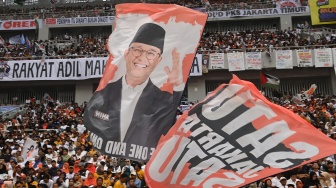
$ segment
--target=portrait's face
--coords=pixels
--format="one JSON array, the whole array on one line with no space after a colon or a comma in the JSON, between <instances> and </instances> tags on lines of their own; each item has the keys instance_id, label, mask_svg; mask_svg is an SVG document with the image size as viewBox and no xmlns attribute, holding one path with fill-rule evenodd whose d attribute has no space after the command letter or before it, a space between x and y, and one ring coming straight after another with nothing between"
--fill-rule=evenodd
<instances>
[{"instance_id":1,"label":"portrait's face","mask_svg":"<svg viewBox=\"0 0 336 188\"><path fill-rule=\"evenodd\" d=\"M126 76L138 80L145 80L148 78L162 58L160 49L156 47L141 43L137 43L135 42L130 45L129 49L125 51L124 57L126 62Z\"/></svg>"}]
</instances>

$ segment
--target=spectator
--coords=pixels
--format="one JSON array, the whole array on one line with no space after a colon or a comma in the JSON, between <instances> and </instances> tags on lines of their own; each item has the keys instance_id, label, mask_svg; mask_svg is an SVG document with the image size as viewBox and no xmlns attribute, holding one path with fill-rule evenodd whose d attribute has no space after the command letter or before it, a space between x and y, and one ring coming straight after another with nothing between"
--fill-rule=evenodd
<instances>
[{"instance_id":1,"label":"spectator","mask_svg":"<svg viewBox=\"0 0 336 188\"><path fill-rule=\"evenodd\" d=\"M117 180L113 187L114 188L123 188L127 186L125 185L128 180L129 176L126 174L122 174L119 180Z\"/></svg>"},{"instance_id":2,"label":"spectator","mask_svg":"<svg viewBox=\"0 0 336 188\"><path fill-rule=\"evenodd\" d=\"M307 179L307 182L304 183L304 185L309 187L310 186L314 186L319 187L320 183L318 179L318 177L316 173L312 171L309 173L310 177L308 181Z\"/></svg>"},{"instance_id":3,"label":"spectator","mask_svg":"<svg viewBox=\"0 0 336 188\"><path fill-rule=\"evenodd\" d=\"M107 187L111 186L112 182L111 184L111 178L107 170L106 169L103 173L102 181L103 180L102 186ZM98 182L98 179L97 180Z\"/></svg>"},{"instance_id":4,"label":"spectator","mask_svg":"<svg viewBox=\"0 0 336 188\"><path fill-rule=\"evenodd\" d=\"M97 180L97 184L95 188L105 188L107 187L103 186L103 178L102 177L98 177Z\"/></svg>"},{"instance_id":5,"label":"spectator","mask_svg":"<svg viewBox=\"0 0 336 188\"><path fill-rule=\"evenodd\" d=\"M130 186L131 188L131 184L132 186L133 187L140 188L144 186L142 186L142 182L141 180L137 178L137 174L135 171L131 173L130 180L128 186L129 188ZM132 184L131 183L131 180L133 180L133 184Z\"/></svg>"},{"instance_id":6,"label":"spectator","mask_svg":"<svg viewBox=\"0 0 336 188\"><path fill-rule=\"evenodd\" d=\"M50 180L50 177L47 173L40 182L40 184L44 184L47 185L48 188L52 188L53 184L53 182L54 181Z\"/></svg>"},{"instance_id":7,"label":"spectator","mask_svg":"<svg viewBox=\"0 0 336 188\"><path fill-rule=\"evenodd\" d=\"M331 178L329 173L327 172L322 172L320 176L321 177L320 182L321 186L324 187L329 187L327 188L335 187L335 183L333 178Z\"/></svg>"},{"instance_id":8,"label":"spectator","mask_svg":"<svg viewBox=\"0 0 336 188\"><path fill-rule=\"evenodd\" d=\"M281 173L277 174L274 178L272 178L271 182L272 180L272 186L281 187L282 185L280 181L280 179L282 176L282 174Z\"/></svg>"},{"instance_id":9,"label":"spectator","mask_svg":"<svg viewBox=\"0 0 336 188\"><path fill-rule=\"evenodd\" d=\"M135 167L131 166L131 164L129 159L126 159L125 161L126 163L122 170L122 173L127 175L129 177L132 172L134 172L134 168Z\"/></svg>"},{"instance_id":10,"label":"spectator","mask_svg":"<svg viewBox=\"0 0 336 188\"><path fill-rule=\"evenodd\" d=\"M35 186L35 188L39 187L38 186L38 183L32 178L34 177L28 176L27 177L27 185L24 187L31 188L29 187L34 188L31 186Z\"/></svg>"},{"instance_id":11,"label":"spectator","mask_svg":"<svg viewBox=\"0 0 336 188\"><path fill-rule=\"evenodd\" d=\"M84 186L88 186L88 187L92 186L96 186L96 178L95 178L93 173L91 172L89 172L88 175L83 184Z\"/></svg>"}]
</instances>

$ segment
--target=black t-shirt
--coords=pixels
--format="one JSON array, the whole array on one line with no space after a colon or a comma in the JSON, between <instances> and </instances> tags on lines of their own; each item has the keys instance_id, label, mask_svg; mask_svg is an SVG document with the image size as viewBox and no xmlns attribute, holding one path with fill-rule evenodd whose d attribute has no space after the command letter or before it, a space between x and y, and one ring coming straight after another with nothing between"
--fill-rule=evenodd
<instances>
[{"instance_id":1,"label":"black t-shirt","mask_svg":"<svg viewBox=\"0 0 336 188\"><path fill-rule=\"evenodd\" d=\"M41 171L40 176L41 181L44 177L44 176L48 174L49 173L43 172L42 173Z\"/></svg>"},{"instance_id":2,"label":"black t-shirt","mask_svg":"<svg viewBox=\"0 0 336 188\"><path fill-rule=\"evenodd\" d=\"M56 173L58 169L57 167L51 167L49 170L49 175L53 177L56 176Z\"/></svg>"},{"instance_id":3,"label":"black t-shirt","mask_svg":"<svg viewBox=\"0 0 336 188\"><path fill-rule=\"evenodd\" d=\"M85 169L83 170L81 170L78 172L80 176L86 176L86 171L88 170Z\"/></svg>"},{"instance_id":4,"label":"black t-shirt","mask_svg":"<svg viewBox=\"0 0 336 188\"><path fill-rule=\"evenodd\" d=\"M22 174L23 173L27 176L28 176L30 171L31 171L32 168L28 167L29 168L24 167L22 170Z\"/></svg>"}]
</instances>

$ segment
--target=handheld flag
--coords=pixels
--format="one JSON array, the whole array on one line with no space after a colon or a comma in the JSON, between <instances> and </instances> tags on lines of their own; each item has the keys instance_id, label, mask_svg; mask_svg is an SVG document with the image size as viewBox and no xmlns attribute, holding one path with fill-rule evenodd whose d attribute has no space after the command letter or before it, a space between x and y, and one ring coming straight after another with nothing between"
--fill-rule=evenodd
<instances>
[{"instance_id":1,"label":"handheld flag","mask_svg":"<svg viewBox=\"0 0 336 188\"><path fill-rule=\"evenodd\" d=\"M54 101L52 97L47 93L45 93L42 99L42 102L49 101L49 102L53 102Z\"/></svg>"},{"instance_id":2,"label":"handheld flag","mask_svg":"<svg viewBox=\"0 0 336 188\"><path fill-rule=\"evenodd\" d=\"M306 95L312 95L315 91L317 87L317 85L316 84L312 84L310 88L306 91L303 93Z\"/></svg>"},{"instance_id":3,"label":"handheld flag","mask_svg":"<svg viewBox=\"0 0 336 188\"><path fill-rule=\"evenodd\" d=\"M35 43L37 50L41 50L44 54L45 49L43 45L44 44L40 44L36 42Z\"/></svg>"},{"instance_id":4,"label":"handheld flag","mask_svg":"<svg viewBox=\"0 0 336 188\"><path fill-rule=\"evenodd\" d=\"M299 100L305 100L310 98L313 94L315 91L317 87L317 86L316 84L312 84L310 88L306 91L302 92L301 94L297 94Z\"/></svg>"},{"instance_id":5,"label":"handheld flag","mask_svg":"<svg viewBox=\"0 0 336 188\"><path fill-rule=\"evenodd\" d=\"M25 38L23 34L21 35L20 44L25 44L26 40L25 42Z\"/></svg>"},{"instance_id":6,"label":"handheld flag","mask_svg":"<svg viewBox=\"0 0 336 188\"><path fill-rule=\"evenodd\" d=\"M19 35L14 36L9 38L9 43L12 44L21 44L21 36Z\"/></svg>"},{"instance_id":7,"label":"handheld flag","mask_svg":"<svg viewBox=\"0 0 336 188\"><path fill-rule=\"evenodd\" d=\"M186 187L190 188L213 187L241 187L261 179L334 154L336 150L336 142L314 127L305 120L292 112L267 100L252 83L241 80L234 75L230 83L221 85L201 102L183 114L169 131L167 135L161 138L158 145L145 169L146 182L149 187Z\"/></svg>"},{"instance_id":8,"label":"handheld flag","mask_svg":"<svg viewBox=\"0 0 336 188\"><path fill-rule=\"evenodd\" d=\"M135 4L120 4L116 6L116 12L115 29L109 38L107 46L110 54L103 76L97 89L87 105L84 118L85 125L90 132L90 140L95 148L104 154L119 157L127 158L139 161L148 161L160 137L167 132L174 122L178 105L181 98L207 17L207 14L181 6L175 5L147 4L137 3Z\"/></svg>"},{"instance_id":9,"label":"handheld flag","mask_svg":"<svg viewBox=\"0 0 336 188\"><path fill-rule=\"evenodd\" d=\"M30 48L31 47L31 43L27 36L26 35L25 45L26 43L26 48Z\"/></svg>"},{"instance_id":10,"label":"handheld flag","mask_svg":"<svg viewBox=\"0 0 336 188\"><path fill-rule=\"evenodd\" d=\"M278 87L279 89L280 81L277 77L261 72L260 73L260 78L261 86L266 87L277 89Z\"/></svg>"}]
</instances>

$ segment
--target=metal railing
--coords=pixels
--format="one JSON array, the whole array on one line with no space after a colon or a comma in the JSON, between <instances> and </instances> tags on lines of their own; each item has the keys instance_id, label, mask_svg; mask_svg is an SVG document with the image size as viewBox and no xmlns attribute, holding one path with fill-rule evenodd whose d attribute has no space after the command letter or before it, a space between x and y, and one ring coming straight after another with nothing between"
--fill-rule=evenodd
<instances>
[{"instance_id":1,"label":"metal railing","mask_svg":"<svg viewBox=\"0 0 336 188\"><path fill-rule=\"evenodd\" d=\"M212 50L197 50L197 53L203 54L218 53L224 53L245 52L270 52L278 50L289 50L310 49L331 48L336 48L336 44L328 44L324 45L316 45L296 46L284 46L280 47L264 48L246 48L232 49L226 50L222 49ZM107 57L110 55L108 54L93 54L91 55L63 55L49 56L45 56L45 59L73 59L81 58L102 57ZM0 59L9 60L41 60L42 56L33 56L29 57L0 57Z\"/></svg>"},{"instance_id":2,"label":"metal railing","mask_svg":"<svg viewBox=\"0 0 336 188\"><path fill-rule=\"evenodd\" d=\"M48 59L72 59L83 58L100 57L106 57L110 54L94 54L92 55L62 55L50 56L46 56L43 58ZM32 56L30 57L0 57L0 59L9 60L41 60L42 58L42 56Z\"/></svg>"},{"instance_id":3,"label":"metal railing","mask_svg":"<svg viewBox=\"0 0 336 188\"><path fill-rule=\"evenodd\" d=\"M252 48L254 49L248 48L233 49L225 50L221 49L215 50L197 50L197 53L203 54L218 53L225 53L244 52L270 52L278 50L292 50L307 49L311 49L330 48L335 48L336 46L336 44L328 44L324 45L315 45L297 46L284 46L280 47L264 48Z\"/></svg>"}]
</instances>

